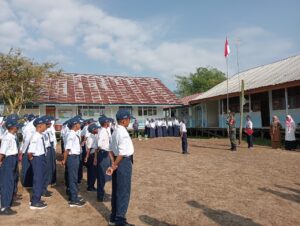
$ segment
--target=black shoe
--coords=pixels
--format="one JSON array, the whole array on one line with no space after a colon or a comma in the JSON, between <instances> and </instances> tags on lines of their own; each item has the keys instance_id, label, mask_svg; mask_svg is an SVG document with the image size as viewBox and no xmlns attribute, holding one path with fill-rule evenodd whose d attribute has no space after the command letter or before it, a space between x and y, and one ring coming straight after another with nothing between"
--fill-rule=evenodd
<instances>
[{"instance_id":1,"label":"black shoe","mask_svg":"<svg viewBox=\"0 0 300 226\"><path fill-rule=\"evenodd\" d=\"M85 201L80 201L72 202L72 200L69 204L70 207L79 207L79 208L84 206L86 203Z\"/></svg>"},{"instance_id":2,"label":"black shoe","mask_svg":"<svg viewBox=\"0 0 300 226\"><path fill-rule=\"evenodd\" d=\"M31 203L30 208L31 210L40 209L45 209L47 206L47 204L42 202L38 202L40 203L32 204Z\"/></svg>"},{"instance_id":3,"label":"black shoe","mask_svg":"<svg viewBox=\"0 0 300 226\"><path fill-rule=\"evenodd\" d=\"M115 224L115 226L136 226L133 224L131 224L127 222L119 224Z\"/></svg>"},{"instance_id":4,"label":"black shoe","mask_svg":"<svg viewBox=\"0 0 300 226\"><path fill-rule=\"evenodd\" d=\"M95 189L97 188L87 188L87 191L94 192L98 191Z\"/></svg>"},{"instance_id":5,"label":"black shoe","mask_svg":"<svg viewBox=\"0 0 300 226\"><path fill-rule=\"evenodd\" d=\"M41 197L51 197L52 196L51 192L47 191L41 195L43 196Z\"/></svg>"},{"instance_id":6,"label":"black shoe","mask_svg":"<svg viewBox=\"0 0 300 226\"><path fill-rule=\"evenodd\" d=\"M0 215L15 215L17 212L13 210L9 207L8 208L2 209L0 211Z\"/></svg>"}]
</instances>

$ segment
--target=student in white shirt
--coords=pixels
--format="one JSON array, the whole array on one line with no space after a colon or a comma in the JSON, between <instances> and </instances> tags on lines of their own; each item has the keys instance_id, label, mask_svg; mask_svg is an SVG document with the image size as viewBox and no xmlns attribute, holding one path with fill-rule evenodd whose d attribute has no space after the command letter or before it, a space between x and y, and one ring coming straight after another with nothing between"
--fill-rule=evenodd
<instances>
[{"instance_id":1,"label":"student in white shirt","mask_svg":"<svg viewBox=\"0 0 300 226\"><path fill-rule=\"evenodd\" d=\"M26 125L23 130L23 141L21 146L21 150L23 154L22 159L22 163L21 182L24 187L32 187L33 181L33 177L32 166L28 158L28 150L31 139L34 134L35 134L36 130L35 126L33 124L35 117L33 114L29 114L27 117L28 121Z\"/></svg>"},{"instance_id":2,"label":"student in white shirt","mask_svg":"<svg viewBox=\"0 0 300 226\"><path fill-rule=\"evenodd\" d=\"M95 158L94 165L97 166L97 199L99 202L103 202L105 198L105 192L104 188L107 181L111 179L111 177L107 175L106 174L106 170L110 167L111 163L114 159L112 153L109 152L109 147L111 139L111 135L109 131L109 127L110 119L104 116L103 116L99 118L99 122L101 126L101 129L99 130L98 139L98 150L95 154Z\"/></svg>"},{"instance_id":3,"label":"student in white shirt","mask_svg":"<svg viewBox=\"0 0 300 226\"><path fill-rule=\"evenodd\" d=\"M90 124L88 127L89 136L87 137L86 144L86 155L84 161L87 167L87 191L96 191L96 188L94 187L96 180L96 166L94 165L95 153L96 152L98 148L97 139L98 130L100 127L95 124Z\"/></svg>"},{"instance_id":4,"label":"student in white shirt","mask_svg":"<svg viewBox=\"0 0 300 226\"><path fill-rule=\"evenodd\" d=\"M112 176L112 197L111 201L112 209L109 225L127 225L129 226L133 224L127 223L126 219L126 215L130 199L131 187L132 168L133 160L134 149L132 141L128 132L126 128L127 128L130 122L131 116L130 112L127 110L119 110L116 115L116 117L118 124L112 136L112 140L111 142L110 149L113 153L115 159L111 166L107 170L107 174Z\"/></svg>"},{"instance_id":5,"label":"student in white shirt","mask_svg":"<svg viewBox=\"0 0 300 226\"><path fill-rule=\"evenodd\" d=\"M70 199L69 206L72 207L81 207L85 205L85 201L79 199L78 194L78 174L80 161L81 147L80 137L77 133L80 129L82 121L81 117L75 117L69 120L68 125L71 130L70 131L67 137L65 148L64 157L61 164L66 166L65 176L67 180L66 179L67 192L69 195L69 201Z\"/></svg>"},{"instance_id":6,"label":"student in white shirt","mask_svg":"<svg viewBox=\"0 0 300 226\"><path fill-rule=\"evenodd\" d=\"M45 180L44 176L45 176L46 165L45 148L45 143L44 139L43 134L47 128L46 125L46 117L42 116L34 120L33 124L36 128L36 131L32 137L28 150L28 158L31 162L33 173L33 185L32 189L33 193L31 199L30 209L44 209L48 205L41 201L41 198L44 186Z\"/></svg>"},{"instance_id":7,"label":"student in white shirt","mask_svg":"<svg viewBox=\"0 0 300 226\"><path fill-rule=\"evenodd\" d=\"M0 191L1 199L1 204L0 215L13 215L18 212L11 210L11 204L13 201L13 194L16 186L15 182L15 178L18 161L18 151L16 139L16 134L18 130L21 126L16 120L8 120L5 124L8 131L2 140L0 151L0 173L1 187Z\"/></svg>"},{"instance_id":8,"label":"student in white shirt","mask_svg":"<svg viewBox=\"0 0 300 226\"><path fill-rule=\"evenodd\" d=\"M250 115L247 115L246 118L246 125L245 132L247 136L247 139L248 149L253 149L253 123L252 123Z\"/></svg>"},{"instance_id":9,"label":"student in white shirt","mask_svg":"<svg viewBox=\"0 0 300 226\"><path fill-rule=\"evenodd\" d=\"M182 142L182 154L189 154L188 149L187 151L188 146L187 137L187 131L186 127L185 122L183 119L180 125L180 134Z\"/></svg>"}]
</instances>

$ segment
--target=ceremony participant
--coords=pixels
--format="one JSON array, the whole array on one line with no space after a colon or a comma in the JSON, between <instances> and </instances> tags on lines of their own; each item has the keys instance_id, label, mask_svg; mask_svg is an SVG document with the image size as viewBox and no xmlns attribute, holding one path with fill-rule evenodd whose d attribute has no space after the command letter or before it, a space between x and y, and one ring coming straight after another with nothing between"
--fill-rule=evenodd
<instances>
[{"instance_id":1,"label":"ceremony participant","mask_svg":"<svg viewBox=\"0 0 300 226\"><path fill-rule=\"evenodd\" d=\"M155 138L156 136L156 131L155 133L156 129L156 124L154 120L155 119L151 119L150 126L150 138Z\"/></svg>"},{"instance_id":2,"label":"ceremony participant","mask_svg":"<svg viewBox=\"0 0 300 226\"><path fill-rule=\"evenodd\" d=\"M110 149L113 153L115 161L111 164L113 165L107 169L107 174L112 176L112 197L111 201L112 209L109 225L126 226L130 226L133 224L129 224L126 219L126 215L130 199L131 187L132 168L133 160L134 149L132 141L128 132L126 128L127 128L130 122L131 116L130 112L127 110L119 110L116 115L116 117L118 124L112 136L112 140L111 142Z\"/></svg>"},{"instance_id":3,"label":"ceremony participant","mask_svg":"<svg viewBox=\"0 0 300 226\"><path fill-rule=\"evenodd\" d=\"M167 127L166 120L164 119L162 119L162 136L165 137L167 136Z\"/></svg>"},{"instance_id":4,"label":"ceremony participant","mask_svg":"<svg viewBox=\"0 0 300 226\"><path fill-rule=\"evenodd\" d=\"M247 139L248 149L253 149L253 124L251 120L251 118L248 114L246 117L246 121L245 132L247 136Z\"/></svg>"},{"instance_id":5,"label":"ceremony participant","mask_svg":"<svg viewBox=\"0 0 300 226\"><path fill-rule=\"evenodd\" d=\"M281 148L281 132L282 126L280 122L278 117L277 116L273 116L272 121L270 127L270 131L271 143L272 149L277 149Z\"/></svg>"},{"instance_id":6,"label":"ceremony participant","mask_svg":"<svg viewBox=\"0 0 300 226\"><path fill-rule=\"evenodd\" d=\"M286 117L285 126L285 150L296 150L297 145L296 143L296 139L295 135L296 125L291 115L287 115Z\"/></svg>"},{"instance_id":7,"label":"ceremony participant","mask_svg":"<svg viewBox=\"0 0 300 226\"><path fill-rule=\"evenodd\" d=\"M111 166L111 162L114 161L113 156L113 154L109 152L109 148L111 140L111 135L108 130L109 126L109 118L103 116L99 118L99 122L101 126L101 127L98 134L98 150L95 154L95 158L94 165L97 166L97 200L100 202L106 201L105 198L105 192L104 188L107 181L111 180L111 176L106 175L106 170Z\"/></svg>"},{"instance_id":8,"label":"ceremony participant","mask_svg":"<svg viewBox=\"0 0 300 226\"><path fill-rule=\"evenodd\" d=\"M13 195L17 185L15 182L15 178L17 173L18 155L18 149L16 139L16 134L18 130L22 125L17 122L19 121L13 120L8 120L4 123L7 129L7 133L2 137L0 152L0 190L1 202L0 215L13 215L18 212L11 210L11 205L13 202Z\"/></svg>"},{"instance_id":9,"label":"ceremony participant","mask_svg":"<svg viewBox=\"0 0 300 226\"><path fill-rule=\"evenodd\" d=\"M61 148L62 154L64 153L66 141L67 136L70 130L68 126L68 124L69 120L68 120L64 122L61 130Z\"/></svg>"},{"instance_id":10,"label":"ceremony participant","mask_svg":"<svg viewBox=\"0 0 300 226\"><path fill-rule=\"evenodd\" d=\"M134 138L138 138L139 136L139 124L137 120L135 120L133 124L133 129L134 131L133 136Z\"/></svg>"},{"instance_id":11,"label":"ceremony participant","mask_svg":"<svg viewBox=\"0 0 300 226\"><path fill-rule=\"evenodd\" d=\"M80 130L81 124L84 121L80 117L76 116L69 120L68 124L70 131L67 137L65 148L64 157L62 161L62 165L66 167L65 175L67 184L67 189L69 196L70 201L69 204L70 207L81 207L85 205L85 201L79 199L78 194L78 174L80 161L81 145L80 139L78 131Z\"/></svg>"},{"instance_id":12,"label":"ceremony participant","mask_svg":"<svg viewBox=\"0 0 300 226\"><path fill-rule=\"evenodd\" d=\"M171 136L173 136L173 124L171 119L169 118L167 122L168 128L168 134L169 138Z\"/></svg>"},{"instance_id":13,"label":"ceremony participant","mask_svg":"<svg viewBox=\"0 0 300 226\"><path fill-rule=\"evenodd\" d=\"M173 129L174 137L178 137L180 134L180 124L177 118L174 118L173 123Z\"/></svg>"},{"instance_id":14,"label":"ceremony participant","mask_svg":"<svg viewBox=\"0 0 300 226\"><path fill-rule=\"evenodd\" d=\"M32 166L28 158L28 150L30 143L31 139L35 133L36 132L36 128L33 123L35 119L35 117L33 114L29 114L27 117L28 121L26 125L23 129L22 131L23 133L23 142L21 148L22 154L23 152L22 159L22 167L21 178L21 182L24 187L32 187L33 181L33 175Z\"/></svg>"},{"instance_id":15,"label":"ceremony participant","mask_svg":"<svg viewBox=\"0 0 300 226\"><path fill-rule=\"evenodd\" d=\"M145 127L144 136L148 138L150 137L150 122L148 118L147 118L145 122Z\"/></svg>"},{"instance_id":16,"label":"ceremony participant","mask_svg":"<svg viewBox=\"0 0 300 226\"><path fill-rule=\"evenodd\" d=\"M235 114L234 112L230 112L229 118L227 122L227 124L229 128L229 137L231 145L231 146L230 150L233 151L237 151L236 142L236 127Z\"/></svg>"},{"instance_id":17,"label":"ceremony participant","mask_svg":"<svg viewBox=\"0 0 300 226\"><path fill-rule=\"evenodd\" d=\"M36 128L36 131L33 135L29 145L28 152L28 158L32 166L33 174L33 181L31 201L30 205L30 209L34 210L37 209L44 209L48 205L41 201L41 197L42 195L45 182L45 177L44 179L46 167L45 148L45 143L43 135L47 128L46 125L46 117L40 117L34 120L33 124Z\"/></svg>"},{"instance_id":18,"label":"ceremony participant","mask_svg":"<svg viewBox=\"0 0 300 226\"><path fill-rule=\"evenodd\" d=\"M157 137L162 137L162 121L159 119L157 119L156 122L156 131Z\"/></svg>"},{"instance_id":19,"label":"ceremony participant","mask_svg":"<svg viewBox=\"0 0 300 226\"><path fill-rule=\"evenodd\" d=\"M189 154L187 150L188 146L187 135L187 131L186 127L185 122L183 119L180 124L180 134L182 142L182 154Z\"/></svg>"},{"instance_id":20,"label":"ceremony participant","mask_svg":"<svg viewBox=\"0 0 300 226\"><path fill-rule=\"evenodd\" d=\"M86 144L86 155L84 161L87 167L87 191L96 191L96 189L94 186L96 181L97 171L95 164L94 166L95 154L96 150L97 152L98 147L97 138L98 130L100 127L95 124L90 124L88 127L89 136L87 137Z\"/></svg>"}]
</instances>

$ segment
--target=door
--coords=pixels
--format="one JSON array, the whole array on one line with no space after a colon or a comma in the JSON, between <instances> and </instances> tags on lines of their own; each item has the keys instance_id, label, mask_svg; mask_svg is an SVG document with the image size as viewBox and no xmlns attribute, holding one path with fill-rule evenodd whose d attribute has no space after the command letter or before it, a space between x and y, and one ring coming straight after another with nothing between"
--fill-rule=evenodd
<instances>
[{"instance_id":1,"label":"door","mask_svg":"<svg viewBox=\"0 0 300 226\"><path fill-rule=\"evenodd\" d=\"M270 116L269 101L269 97L268 92L265 92L261 94L261 115L262 127L269 127L270 125Z\"/></svg>"},{"instance_id":2,"label":"door","mask_svg":"<svg viewBox=\"0 0 300 226\"><path fill-rule=\"evenodd\" d=\"M46 106L46 115L56 117L56 110L55 106Z\"/></svg>"}]
</instances>

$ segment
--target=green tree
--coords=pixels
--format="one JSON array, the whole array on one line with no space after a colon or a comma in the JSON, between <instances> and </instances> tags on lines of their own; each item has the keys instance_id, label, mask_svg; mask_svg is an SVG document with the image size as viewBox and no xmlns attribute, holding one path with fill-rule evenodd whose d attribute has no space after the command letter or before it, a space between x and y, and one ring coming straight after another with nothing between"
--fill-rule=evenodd
<instances>
[{"instance_id":1,"label":"green tree","mask_svg":"<svg viewBox=\"0 0 300 226\"><path fill-rule=\"evenodd\" d=\"M9 113L19 113L23 106L29 103L33 102L38 99L41 94L42 82L45 77L50 76L54 76L59 75L60 71L55 71L56 64L46 63L39 64L28 58L22 55L21 51L18 49L11 49L8 54L0 53L0 97L4 103L6 107L6 111Z\"/></svg>"},{"instance_id":2,"label":"green tree","mask_svg":"<svg viewBox=\"0 0 300 226\"><path fill-rule=\"evenodd\" d=\"M184 76L176 75L177 88L175 92L175 93L181 97L187 96L192 94L204 92L208 90L218 84L226 80L225 74L217 69L215 68L206 68L200 67L199 69L198 67L195 73L191 73L187 76Z\"/></svg>"}]
</instances>

